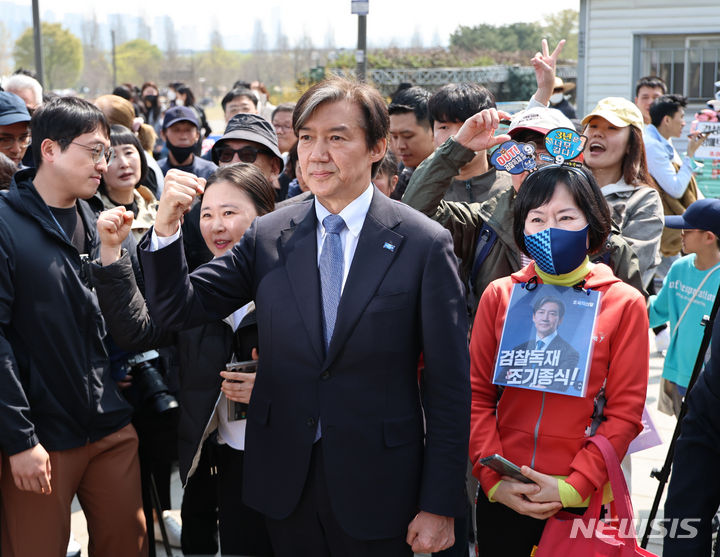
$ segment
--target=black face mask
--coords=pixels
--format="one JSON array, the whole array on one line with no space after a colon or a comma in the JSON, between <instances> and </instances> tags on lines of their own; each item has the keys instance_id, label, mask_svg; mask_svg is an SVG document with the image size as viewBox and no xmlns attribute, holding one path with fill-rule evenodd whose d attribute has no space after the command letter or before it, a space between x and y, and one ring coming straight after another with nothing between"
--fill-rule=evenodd
<instances>
[{"instance_id":1,"label":"black face mask","mask_svg":"<svg viewBox=\"0 0 720 557\"><path fill-rule=\"evenodd\" d=\"M157 106L158 102L158 96L156 95L147 95L143 97L143 98L146 104L147 105L153 107Z\"/></svg>"},{"instance_id":2,"label":"black face mask","mask_svg":"<svg viewBox=\"0 0 720 557\"><path fill-rule=\"evenodd\" d=\"M182 163L186 161L191 154L192 154L194 149L194 145L186 147L180 147L173 145L170 141L166 141L168 149L178 163Z\"/></svg>"}]
</instances>

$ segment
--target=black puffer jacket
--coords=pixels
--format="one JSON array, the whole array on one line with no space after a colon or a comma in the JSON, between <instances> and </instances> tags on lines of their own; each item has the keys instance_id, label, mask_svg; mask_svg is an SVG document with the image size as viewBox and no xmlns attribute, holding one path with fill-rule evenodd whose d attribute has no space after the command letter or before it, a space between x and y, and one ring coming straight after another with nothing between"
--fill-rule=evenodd
<instances>
[{"instance_id":1,"label":"black puffer jacket","mask_svg":"<svg viewBox=\"0 0 720 557\"><path fill-rule=\"evenodd\" d=\"M119 392L111 377L108 357L104 343L105 326L89 276L89 263L84 263L75 247L66 240L50 211L33 185L35 169L25 169L16 174L9 190L0 193L0 367L0 449L10 456L41 443L46 450L67 450L98 440L128 424L131 416L131 408ZM79 200L77 204L86 233L85 243L89 257L98 250L94 211L86 201Z\"/></svg>"},{"instance_id":2,"label":"black puffer jacket","mask_svg":"<svg viewBox=\"0 0 720 557\"><path fill-rule=\"evenodd\" d=\"M214 429L213 419L222 381L219 374L234 353L239 361L251 359L252 347L258 347L256 317L255 311L248 313L234 332L230 324L224 320L211 323L177 333L169 333L156 327L149 315L142 295L136 285L130 259L126 252L118 262L106 267L92 265L94 282L100 305L107 318L108 329L116 343L125 350L138 351L175 344L177 348L180 368L180 389L179 393L180 413L178 436L179 470L183 485L194 471L203 442Z\"/></svg>"}]
</instances>

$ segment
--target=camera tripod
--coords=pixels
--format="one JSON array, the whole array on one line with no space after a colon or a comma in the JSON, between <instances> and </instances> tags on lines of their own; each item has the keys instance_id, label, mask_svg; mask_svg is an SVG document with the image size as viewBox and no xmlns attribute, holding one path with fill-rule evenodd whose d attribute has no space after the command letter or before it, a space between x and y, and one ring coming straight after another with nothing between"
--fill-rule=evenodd
<instances>
[{"instance_id":1,"label":"camera tripod","mask_svg":"<svg viewBox=\"0 0 720 557\"><path fill-rule=\"evenodd\" d=\"M688 396L696 381L703 367L706 353L710 344L714 324L720 305L720 288L717 293L709 316L705 315L701 323L704 327L703 336L700 347L698 351L690 380L688 384L687 390L682 402L681 408L664 463L661 469L655 469L651 472L651 476L657 479L659 483L642 540L641 547L646 548L652 530L652 526L658 510L661 498L670 475L676 442L681 432L683 419L688 412ZM718 541L720 537L719 533L713 546L713 555L718 557L719 553Z\"/></svg>"}]
</instances>

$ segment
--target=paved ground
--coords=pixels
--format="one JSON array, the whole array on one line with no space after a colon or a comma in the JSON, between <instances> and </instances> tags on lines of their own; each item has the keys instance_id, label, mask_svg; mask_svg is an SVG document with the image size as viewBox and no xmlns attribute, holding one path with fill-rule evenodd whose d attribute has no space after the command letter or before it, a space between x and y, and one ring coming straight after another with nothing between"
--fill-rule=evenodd
<instances>
[{"instance_id":1,"label":"paved ground","mask_svg":"<svg viewBox=\"0 0 720 557\"><path fill-rule=\"evenodd\" d=\"M631 492L636 518L639 518L642 527L639 532L640 536L644 530L645 520L649 514L658 485L657 481L649 476L653 468L661 468L667 452L668 444L675 426L675 419L658 412L656 408L660 377L662 370L663 358L656 354L652 354L650 376L647 399L647 406L663 441L662 445L632 455L632 479ZM76 500L73 505L72 528L74 535L83 548L82 556L87 556L87 534L84 516ZM179 508L182 496L182 492L177 471L172 477L172 498L173 506ZM647 549L661 556L661 540L652 540ZM157 552L158 557L166 555L163 546L157 545ZM662 511L664 500L664 495L659 508L658 518L662 518ZM182 556L181 550L174 550L174 556ZM651 350L655 349L651 339Z\"/></svg>"}]
</instances>

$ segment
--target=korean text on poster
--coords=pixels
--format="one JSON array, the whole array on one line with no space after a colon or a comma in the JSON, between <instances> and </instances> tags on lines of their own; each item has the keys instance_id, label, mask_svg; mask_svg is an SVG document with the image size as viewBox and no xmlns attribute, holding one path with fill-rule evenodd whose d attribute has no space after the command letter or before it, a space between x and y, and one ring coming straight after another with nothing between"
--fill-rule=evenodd
<instances>
[{"instance_id":1,"label":"korean text on poster","mask_svg":"<svg viewBox=\"0 0 720 557\"><path fill-rule=\"evenodd\" d=\"M592 340L600 299L600 292L542 284L529 291L524 285L516 284L512 293L506 316L494 372L493 384L582 397L586 394L592 350Z\"/></svg>"}]
</instances>

